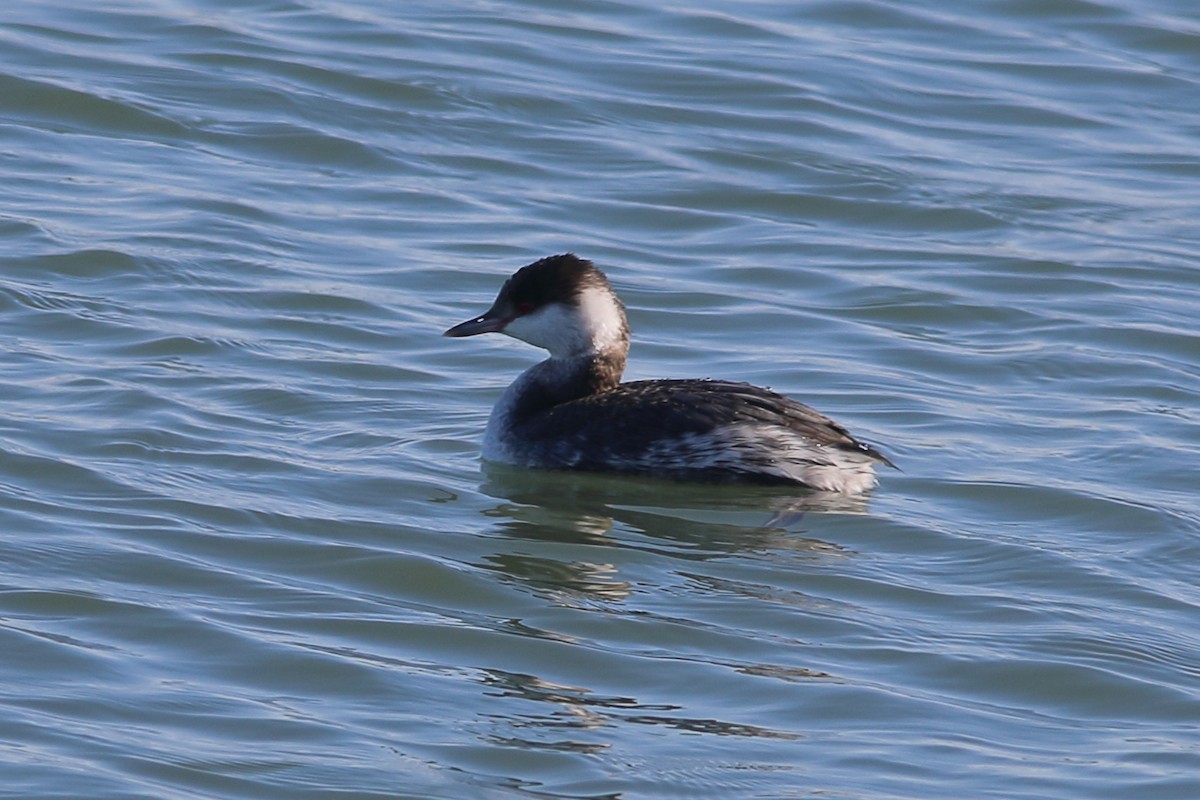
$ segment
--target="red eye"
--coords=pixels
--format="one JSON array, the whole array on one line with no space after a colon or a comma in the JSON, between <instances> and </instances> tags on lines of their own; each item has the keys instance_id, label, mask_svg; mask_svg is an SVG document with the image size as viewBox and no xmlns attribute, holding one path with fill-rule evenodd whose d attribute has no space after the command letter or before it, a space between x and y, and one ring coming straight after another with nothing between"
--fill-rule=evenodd
<instances>
[{"instance_id":1,"label":"red eye","mask_svg":"<svg viewBox=\"0 0 1200 800\"><path fill-rule=\"evenodd\" d=\"M533 310L533 304L529 302L522 302L516 305L517 314L522 316L529 313Z\"/></svg>"}]
</instances>

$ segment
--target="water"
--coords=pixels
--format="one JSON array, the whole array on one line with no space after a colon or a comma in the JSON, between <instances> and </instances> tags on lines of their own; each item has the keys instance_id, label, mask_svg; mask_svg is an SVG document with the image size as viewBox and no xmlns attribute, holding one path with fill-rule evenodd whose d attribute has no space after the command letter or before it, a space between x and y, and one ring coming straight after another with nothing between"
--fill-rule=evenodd
<instances>
[{"instance_id":1,"label":"water","mask_svg":"<svg viewBox=\"0 0 1200 800\"><path fill-rule=\"evenodd\" d=\"M935 3L447 3L292 0L77 4L39 0L0 8L0 337L0 795L25 798L1193 798L1200 796L1199 427L1200 14L1185 0ZM772 492L479 468L479 436L497 392L538 354L507 339L442 340L440 330L485 308L505 274L532 259L569 248L605 266L629 306L636 337L629 378L712 375L769 385L815 404L889 452L901 465L866 502L819 502L781 527L767 522L796 498Z\"/></svg>"}]
</instances>

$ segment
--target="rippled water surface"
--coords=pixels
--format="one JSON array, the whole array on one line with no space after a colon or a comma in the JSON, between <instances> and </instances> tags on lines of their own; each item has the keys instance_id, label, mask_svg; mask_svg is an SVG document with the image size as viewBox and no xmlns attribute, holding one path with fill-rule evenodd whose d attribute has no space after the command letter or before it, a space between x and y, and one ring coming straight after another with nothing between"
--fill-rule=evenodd
<instances>
[{"instance_id":1,"label":"rippled water surface","mask_svg":"<svg viewBox=\"0 0 1200 800\"><path fill-rule=\"evenodd\" d=\"M21 0L0 4L0 795L25 798L1180 798L1200 797L1200 333L1200 12L1190 0L910 2L390 2L301 0L72 3ZM892 454L901 467L861 502L744 489L480 467L479 436L497 394L538 352L500 336L447 341L441 330L484 309L510 270L566 249L598 261L627 301L636 337L629 377L715 376L766 384L818 406Z\"/></svg>"}]
</instances>

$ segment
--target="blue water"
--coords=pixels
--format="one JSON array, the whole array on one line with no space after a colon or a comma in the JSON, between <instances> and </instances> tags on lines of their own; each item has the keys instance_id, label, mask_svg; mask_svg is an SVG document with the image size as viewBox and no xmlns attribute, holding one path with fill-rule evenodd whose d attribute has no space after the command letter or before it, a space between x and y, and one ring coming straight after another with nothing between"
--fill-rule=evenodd
<instances>
[{"instance_id":1,"label":"blue water","mask_svg":"<svg viewBox=\"0 0 1200 800\"><path fill-rule=\"evenodd\" d=\"M1200 796L1200 333L1200 11L1184 0L1008 2L701 2L682 7L630 2L125 2L93 4L41 1L0 6L0 797L33 798L1048 798L1193 799ZM479 437L497 393L539 353L501 336L447 341L440 331L485 309L507 273L535 258L571 249L603 266L628 305L635 336L629 378L710 376L763 383L817 406L891 454L901 467L864 501L481 466Z\"/></svg>"}]
</instances>

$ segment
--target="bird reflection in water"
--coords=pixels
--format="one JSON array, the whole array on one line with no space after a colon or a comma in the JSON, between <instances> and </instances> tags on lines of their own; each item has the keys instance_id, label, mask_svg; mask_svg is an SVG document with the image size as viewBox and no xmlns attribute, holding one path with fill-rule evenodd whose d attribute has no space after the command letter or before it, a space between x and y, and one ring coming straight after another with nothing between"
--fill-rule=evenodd
<instances>
[{"instance_id":1,"label":"bird reflection in water","mask_svg":"<svg viewBox=\"0 0 1200 800\"><path fill-rule=\"evenodd\" d=\"M480 490L503 502L485 513L495 520L495 528L511 539L567 545L570 552L603 553L596 549L570 550L573 545L620 547L700 561L741 551L784 550L817 558L849 555L841 546L801 535L795 528L810 513L862 514L866 512L867 498L822 492L797 492L794 488L690 484L663 480L583 473L532 470L484 463L485 480ZM485 558L485 566L570 602L571 597L590 601L621 601L633 590L612 562L554 558L549 548L534 555L527 552L496 553Z\"/></svg>"}]
</instances>

